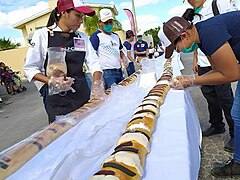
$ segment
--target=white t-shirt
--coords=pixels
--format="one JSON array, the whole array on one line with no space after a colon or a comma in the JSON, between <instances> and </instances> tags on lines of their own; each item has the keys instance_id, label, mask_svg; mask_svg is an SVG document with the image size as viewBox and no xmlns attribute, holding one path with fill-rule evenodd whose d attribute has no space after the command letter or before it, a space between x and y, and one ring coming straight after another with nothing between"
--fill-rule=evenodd
<instances>
[{"instance_id":1,"label":"white t-shirt","mask_svg":"<svg viewBox=\"0 0 240 180\"><path fill-rule=\"evenodd\" d=\"M134 59L134 53L133 46L129 41L125 41L123 44L123 49L122 49L126 57L127 57L127 52L130 52L131 57ZM129 62L133 62L129 60L129 57L128 60Z\"/></svg>"},{"instance_id":2,"label":"white t-shirt","mask_svg":"<svg viewBox=\"0 0 240 180\"><path fill-rule=\"evenodd\" d=\"M214 16L212 9L212 0L206 0L206 1L203 5L203 7L199 13L200 14L202 15L200 20L200 17L196 15L194 18L193 22L194 24L198 22L203 21ZM237 9L227 0L217 0L217 3L218 9L220 13L221 14L232 11L234 11ZM209 61L203 52L198 48L198 65L201 67L207 67L212 65L209 62Z\"/></svg>"},{"instance_id":3,"label":"white t-shirt","mask_svg":"<svg viewBox=\"0 0 240 180\"><path fill-rule=\"evenodd\" d=\"M117 69L121 68L120 61L119 62L120 54L120 49L121 51L123 47L120 40L119 36L115 33L112 32L111 35L106 34L101 31L102 30L97 30L97 31L93 33L90 37L90 40L94 49L102 69L102 70L107 69L113 69L117 68Z\"/></svg>"}]
</instances>

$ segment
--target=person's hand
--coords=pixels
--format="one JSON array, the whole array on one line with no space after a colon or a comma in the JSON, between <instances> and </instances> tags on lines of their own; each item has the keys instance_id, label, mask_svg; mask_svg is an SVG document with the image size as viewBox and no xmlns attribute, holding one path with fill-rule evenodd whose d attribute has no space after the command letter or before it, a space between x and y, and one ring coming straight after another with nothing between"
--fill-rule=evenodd
<instances>
[{"instance_id":1,"label":"person's hand","mask_svg":"<svg viewBox=\"0 0 240 180\"><path fill-rule=\"evenodd\" d=\"M141 54L146 54L147 52L148 51L145 51L141 52Z\"/></svg>"},{"instance_id":2,"label":"person's hand","mask_svg":"<svg viewBox=\"0 0 240 180\"><path fill-rule=\"evenodd\" d=\"M178 76L173 79L170 83L170 86L175 89L181 90L192 86L194 85L195 75L181 75L183 76Z\"/></svg>"},{"instance_id":3,"label":"person's hand","mask_svg":"<svg viewBox=\"0 0 240 180\"><path fill-rule=\"evenodd\" d=\"M198 65L196 61L194 61L193 64L193 69L192 69L195 75L198 71Z\"/></svg>"},{"instance_id":4,"label":"person's hand","mask_svg":"<svg viewBox=\"0 0 240 180\"><path fill-rule=\"evenodd\" d=\"M59 77L51 77L48 82L49 90L49 95L58 94L58 93L71 90L73 93L76 92L72 87L73 84L75 79L70 77L67 77L61 76Z\"/></svg>"},{"instance_id":5,"label":"person's hand","mask_svg":"<svg viewBox=\"0 0 240 180\"><path fill-rule=\"evenodd\" d=\"M103 80L95 80L94 82L93 80L92 86L90 98L90 100L95 99L103 101L105 101L107 96L105 93L104 83Z\"/></svg>"},{"instance_id":6,"label":"person's hand","mask_svg":"<svg viewBox=\"0 0 240 180\"><path fill-rule=\"evenodd\" d=\"M129 62L128 58L124 55L123 58L120 59L121 66L124 68L127 68L129 64Z\"/></svg>"}]
</instances>

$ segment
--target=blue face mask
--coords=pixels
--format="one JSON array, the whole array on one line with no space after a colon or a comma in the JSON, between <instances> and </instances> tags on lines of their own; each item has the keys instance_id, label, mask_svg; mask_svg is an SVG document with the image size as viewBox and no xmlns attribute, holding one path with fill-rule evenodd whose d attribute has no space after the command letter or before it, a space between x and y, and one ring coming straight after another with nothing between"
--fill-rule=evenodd
<instances>
[{"instance_id":1,"label":"blue face mask","mask_svg":"<svg viewBox=\"0 0 240 180\"><path fill-rule=\"evenodd\" d=\"M103 30L108 33L112 32L113 26L113 24L108 24L110 25L104 25Z\"/></svg>"},{"instance_id":2,"label":"blue face mask","mask_svg":"<svg viewBox=\"0 0 240 180\"><path fill-rule=\"evenodd\" d=\"M194 41L190 47L189 48L185 48L180 52L187 53L193 52L198 49L198 46L196 42Z\"/></svg>"},{"instance_id":3,"label":"blue face mask","mask_svg":"<svg viewBox=\"0 0 240 180\"><path fill-rule=\"evenodd\" d=\"M202 7L197 7L199 8L194 8L194 12L198 14L199 14L200 10L201 12Z\"/></svg>"},{"instance_id":4,"label":"blue face mask","mask_svg":"<svg viewBox=\"0 0 240 180\"><path fill-rule=\"evenodd\" d=\"M195 40L196 38L196 31L194 34L194 40L190 47L188 48L185 47L181 52L186 53L194 52L194 51L198 49L198 45Z\"/></svg>"}]
</instances>

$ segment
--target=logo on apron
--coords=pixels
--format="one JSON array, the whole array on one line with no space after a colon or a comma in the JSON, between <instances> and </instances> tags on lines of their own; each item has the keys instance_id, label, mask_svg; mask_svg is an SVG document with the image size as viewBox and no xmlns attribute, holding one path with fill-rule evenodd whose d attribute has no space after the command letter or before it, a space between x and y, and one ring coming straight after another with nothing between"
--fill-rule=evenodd
<instances>
[{"instance_id":1,"label":"logo on apron","mask_svg":"<svg viewBox=\"0 0 240 180\"><path fill-rule=\"evenodd\" d=\"M84 39L78 37L74 37L74 47L75 51L86 51L86 48Z\"/></svg>"}]
</instances>

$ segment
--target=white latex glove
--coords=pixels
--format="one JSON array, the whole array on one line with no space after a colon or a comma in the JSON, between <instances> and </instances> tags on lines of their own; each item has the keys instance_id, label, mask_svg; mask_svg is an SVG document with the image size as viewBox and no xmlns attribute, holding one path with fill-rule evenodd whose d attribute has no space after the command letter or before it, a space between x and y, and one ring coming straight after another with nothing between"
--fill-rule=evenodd
<instances>
[{"instance_id":1,"label":"white latex glove","mask_svg":"<svg viewBox=\"0 0 240 180\"><path fill-rule=\"evenodd\" d=\"M49 95L52 95L57 94L61 92L66 92L70 90L74 93L77 92L71 87L74 83L75 78L74 80L74 78L61 76L59 77L51 77L48 82L49 91Z\"/></svg>"},{"instance_id":2,"label":"white latex glove","mask_svg":"<svg viewBox=\"0 0 240 180\"><path fill-rule=\"evenodd\" d=\"M100 101L105 101L107 96L105 93L104 83L103 80L95 80L97 81L93 81L92 86L90 97L90 100L95 99L102 100Z\"/></svg>"},{"instance_id":3,"label":"white latex glove","mask_svg":"<svg viewBox=\"0 0 240 180\"><path fill-rule=\"evenodd\" d=\"M194 86L195 75L181 75L183 76L178 76L173 79L170 83L170 86L175 89L181 90L189 87Z\"/></svg>"}]
</instances>

